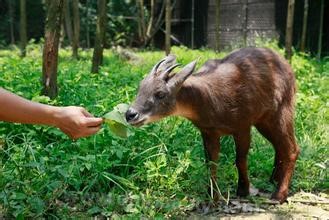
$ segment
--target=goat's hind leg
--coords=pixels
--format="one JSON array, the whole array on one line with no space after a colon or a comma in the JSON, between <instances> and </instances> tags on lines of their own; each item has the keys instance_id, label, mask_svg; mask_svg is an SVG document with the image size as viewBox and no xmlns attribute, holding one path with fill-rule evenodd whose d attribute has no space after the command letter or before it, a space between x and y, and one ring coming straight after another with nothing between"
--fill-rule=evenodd
<instances>
[{"instance_id":1,"label":"goat's hind leg","mask_svg":"<svg viewBox=\"0 0 329 220\"><path fill-rule=\"evenodd\" d=\"M264 123L260 124L257 124L255 125L258 131L274 146L275 136L275 132L276 131L272 130L271 126ZM272 183L278 182L279 176L278 167L279 163L277 153L275 152L273 169L269 181Z\"/></svg>"},{"instance_id":2,"label":"goat's hind leg","mask_svg":"<svg viewBox=\"0 0 329 220\"><path fill-rule=\"evenodd\" d=\"M250 146L250 127L236 134L234 134L234 139L236 147L236 164L238 172L238 179L237 196L239 196L244 197L249 195L249 189L250 185L248 175L248 170L247 159L248 153Z\"/></svg>"},{"instance_id":3,"label":"goat's hind leg","mask_svg":"<svg viewBox=\"0 0 329 220\"><path fill-rule=\"evenodd\" d=\"M291 179L294 169L296 161L300 151L295 139L294 133L293 124L292 120L274 120L269 123L264 123L260 125L256 125L257 129L272 143L275 149L275 166L272 175L273 179L278 182L277 189L272 195L272 199L278 200L281 203L285 201L288 195L288 191Z\"/></svg>"}]
</instances>

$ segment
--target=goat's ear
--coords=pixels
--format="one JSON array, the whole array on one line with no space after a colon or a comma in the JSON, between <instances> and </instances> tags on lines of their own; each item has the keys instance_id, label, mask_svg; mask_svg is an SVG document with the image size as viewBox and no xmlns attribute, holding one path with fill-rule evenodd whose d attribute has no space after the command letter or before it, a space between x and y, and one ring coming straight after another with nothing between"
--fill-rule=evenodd
<instances>
[{"instance_id":1,"label":"goat's ear","mask_svg":"<svg viewBox=\"0 0 329 220\"><path fill-rule=\"evenodd\" d=\"M194 72L196 65L197 61L196 60L188 64L178 73L174 75L169 79L168 84L169 88L175 90L179 91L178 90L187 78Z\"/></svg>"}]
</instances>

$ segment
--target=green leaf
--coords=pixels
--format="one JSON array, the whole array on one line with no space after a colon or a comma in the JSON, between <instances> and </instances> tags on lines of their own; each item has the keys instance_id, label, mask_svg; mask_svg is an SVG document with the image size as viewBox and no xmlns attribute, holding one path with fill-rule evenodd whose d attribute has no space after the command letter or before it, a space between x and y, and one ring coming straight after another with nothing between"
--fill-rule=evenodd
<instances>
[{"instance_id":1,"label":"green leaf","mask_svg":"<svg viewBox=\"0 0 329 220\"><path fill-rule=\"evenodd\" d=\"M124 104L120 104L116 106L115 106L113 110L110 112L104 115L103 117L105 120L106 121L115 121L121 124L128 125L125 119L124 115L127 110L128 110L129 106L130 105Z\"/></svg>"},{"instance_id":2,"label":"green leaf","mask_svg":"<svg viewBox=\"0 0 329 220\"><path fill-rule=\"evenodd\" d=\"M134 204L130 203L125 207L125 211L129 213L138 213L139 211L135 206Z\"/></svg>"},{"instance_id":3,"label":"green leaf","mask_svg":"<svg viewBox=\"0 0 329 220\"><path fill-rule=\"evenodd\" d=\"M92 166L92 164L90 163L86 163L84 164L88 171L89 170L90 170Z\"/></svg>"},{"instance_id":4,"label":"green leaf","mask_svg":"<svg viewBox=\"0 0 329 220\"><path fill-rule=\"evenodd\" d=\"M34 211L36 211L37 214L41 214L44 211L45 205L43 201L44 200L42 200L38 197L33 197L29 199L29 203L31 207Z\"/></svg>"},{"instance_id":5,"label":"green leaf","mask_svg":"<svg viewBox=\"0 0 329 220\"><path fill-rule=\"evenodd\" d=\"M51 100L50 99L48 96L44 96L43 95L39 96L34 96L32 99L32 101L42 103L48 104Z\"/></svg>"},{"instance_id":6,"label":"green leaf","mask_svg":"<svg viewBox=\"0 0 329 220\"><path fill-rule=\"evenodd\" d=\"M94 215L101 212L103 210L101 208L97 206L94 206L88 210L87 213L91 215Z\"/></svg>"},{"instance_id":7,"label":"green leaf","mask_svg":"<svg viewBox=\"0 0 329 220\"><path fill-rule=\"evenodd\" d=\"M125 119L124 115L127 110L128 110L129 106L126 104L119 104L110 112L104 115L103 118L105 119L105 123L107 123L109 127L111 132L116 135L122 138L127 138L131 133L128 129L128 124Z\"/></svg>"},{"instance_id":8,"label":"green leaf","mask_svg":"<svg viewBox=\"0 0 329 220\"><path fill-rule=\"evenodd\" d=\"M23 200L27 198L27 197L24 193L16 192L18 193L14 193L14 199L17 200Z\"/></svg>"}]
</instances>

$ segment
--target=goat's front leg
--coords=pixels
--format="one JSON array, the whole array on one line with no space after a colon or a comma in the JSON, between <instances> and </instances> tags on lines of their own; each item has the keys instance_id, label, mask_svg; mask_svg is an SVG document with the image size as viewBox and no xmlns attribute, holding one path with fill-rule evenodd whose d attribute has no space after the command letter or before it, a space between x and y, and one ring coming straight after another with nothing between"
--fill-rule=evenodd
<instances>
[{"instance_id":1,"label":"goat's front leg","mask_svg":"<svg viewBox=\"0 0 329 220\"><path fill-rule=\"evenodd\" d=\"M250 139L251 141L250 132L250 128L248 128L236 134L234 134L234 139L236 147L236 164L238 172L238 182L237 195L243 197L249 195L249 187L250 185L248 177L248 172L247 157L250 146Z\"/></svg>"},{"instance_id":2,"label":"goat's front leg","mask_svg":"<svg viewBox=\"0 0 329 220\"><path fill-rule=\"evenodd\" d=\"M211 184L208 191L209 193L213 198L215 202L219 202L219 195L217 181L217 165L219 154L220 148L219 139L219 135L214 133L215 132L202 131L203 144L204 144L206 160L207 163L210 168L211 181L210 184Z\"/></svg>"}]
</instances>

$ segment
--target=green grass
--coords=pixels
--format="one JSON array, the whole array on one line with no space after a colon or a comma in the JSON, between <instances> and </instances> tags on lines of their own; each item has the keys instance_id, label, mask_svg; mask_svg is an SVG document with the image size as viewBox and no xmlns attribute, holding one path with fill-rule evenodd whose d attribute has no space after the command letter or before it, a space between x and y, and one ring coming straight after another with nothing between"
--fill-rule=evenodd
<instances>
[{"instance_id":1,"label":"green grass","mask_svg":"<svg viewBox=\"0 0 329 220\"><path fill-rule=\"evenodd\" d=\"M188 120L177 118L168 118L163 121L134 130L134 134L125 140L114 137L105 126L97 135L73 142L55 128L40 126L13 124L0 122L0 213L4 213L7 217L28 218L46 216L56 218L83 217L97 215L116 217L141 217L156 218L181 216L196 203L207 199L206 188L209 178L204 161L204 154L199 133ZM140 62L133 64L121 59L111 51L106 50L104 63L100 74L93 75L89 73L92 51L80 51L81 58L78 62L70 58L71 50L60 50L59 69L59 97L52 101L39 97L41 70L41 45L29 45L28 50L28 57L20 59L18 49L0 50L0 86L29 99L42 100L54 105L82 105L95 115L100 116L109 111L119 103L128 103L133 100L140 80L163 55L163 52L140 51L136 53L142 58ZM315 192L328 190L329 186L328 173L329 159L329 101L329 58L319 62L305 54L298 54L293 57L292 63L298 82L296 117L296 135L302 151L298 161L290 192L296 192L301 190ZM273 165L273 148L253 129L252 147L249 156L249 170L251 182L260 189L271 192L274 188L268 181ZM218 173L220 191L226 196L234 194L237 182L237 174L234 164L235 156L232 138L226 137L221 139L222 145ZM223 57L225 53L217 54L209 50L190 50L186 48L173 47L173 51L178 57L178 62L185 64L194 59L200 57L199 66L209 58ZM284 51L273 44L266 44L281 53Z\"/></svg>"}]
</instances>

